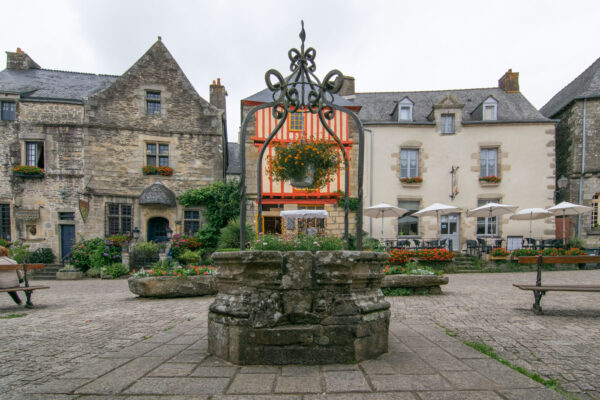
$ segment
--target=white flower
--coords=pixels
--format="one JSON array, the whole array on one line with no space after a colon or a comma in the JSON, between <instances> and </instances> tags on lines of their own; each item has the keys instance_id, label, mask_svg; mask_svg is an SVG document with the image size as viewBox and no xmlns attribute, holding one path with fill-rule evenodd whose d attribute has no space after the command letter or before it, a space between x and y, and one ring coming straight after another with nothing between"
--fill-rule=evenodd
<instances>
[{"instance_id":1,"label":"white flower","mask_svg":"<svg viewBox=\"0 0 600 400\"><path fill-rule=\"evenodd\" d=\"M268 245L268 243L267 242L263 242L263 245Z\"/></svg>"}]
</instances>

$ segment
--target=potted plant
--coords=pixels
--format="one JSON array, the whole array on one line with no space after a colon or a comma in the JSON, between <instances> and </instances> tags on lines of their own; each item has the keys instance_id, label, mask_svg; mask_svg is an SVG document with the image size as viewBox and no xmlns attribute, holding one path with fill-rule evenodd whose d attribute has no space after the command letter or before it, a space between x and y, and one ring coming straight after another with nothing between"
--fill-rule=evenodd
<instances>
[{"instance_id":1,"label":"potted plant","mask_svg":"<svg viewBox=\"0 0 600 400\"><path fill-rule=\"evenodd\" d=\"M502 178L494 175L489 175L491 176L480 176L479 179L480 183L498 184L500 183Z\"/></svg>"},{"instance_id":2,"label":"potted plant","mask_svg":"<svg viewBox=\"0 0 600 400\"><path fill-rule=\"evenodd\" d=\"M423 180L422 177L416 176L418 177L409 177L401 178L400 181L405 184L409 184L414 185L422 183Z\"/></svg>"},{"instance_id":3,"label":"potted plant","mask_svg":"<svg viewBox=\"0 0 600 400\"><path fill-rule=\"evenodd\" d=\"M174 171L173 170L173 169L167 166L159 166L161 167L151 166L150 165L142 167L142 170L145 175L155 175L168 176L172 176Z\"/></svg>"},{"instance_id":4,"label":"potted plant","mask_svg":"<svg viewBox=\"0 0 600 400\"><path fill-rule=\"evenodd\" d=\"M45 173L43 169L38 167L24 165L20 165L12 168L13 174L16 176L23 178L43 178Z\"/></svg>"},{"instance_id":5,"label":"potted plant","mask_svg":"<svg viewBox=\"0 0 600 400\"><path fill-rule=\"evenodd\" d=\"M341 162L341 156L337 148L335 143L322 140L318 141L303 141L288 144L287 146L281 145L276 146L276 151L274 156L268 156L268 161L267 172L272 175L274 179L278 181L289 180L294 187L312 189L317 189L325 185L332 180L332 176L338 169Z\"/></svg>"},{"instance_id":6,"label":"potted plant","mask_svg":"<svg viewBox=\"0 0 600 400\"><path fill-rule=\"evenodd\" d=\"M495 248L490 252L489 256L489 260L508 260L508 258L510 254L510 252L503 248Z\"/></svg>"},{"instance_id":7,"label":"potted plant","mask_svg":"<svg viewBox=\"0 0 600 400\"><path fill-rule=\"evenodd\" d=\"M429 266L421 265L416 260L409 261L410 254L405 251L399 250L393 250L397 253L391 255L390 260L390 264L385 266L383 270L385 274L382 284L382 291L384 295L413 294L417 293L422 294L442 294L441 286L449 283L449 278L443 275L443 270L435 270Z\"/></svg>"}]
</instances>

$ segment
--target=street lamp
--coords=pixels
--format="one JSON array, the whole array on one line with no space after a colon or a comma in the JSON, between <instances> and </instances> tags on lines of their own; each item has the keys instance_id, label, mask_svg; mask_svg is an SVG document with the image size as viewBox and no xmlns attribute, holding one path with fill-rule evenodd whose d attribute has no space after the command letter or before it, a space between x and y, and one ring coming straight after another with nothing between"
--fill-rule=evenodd
<instances>
[{"instance_id":1,"label":"street lamp","mask_svg":"<svg viewBox=\"0 0 600 400\"><path fill-rule=\"evenodd\" d=\"M166 230L166 235L168 240L170 240L172 238L173 232L171 228L169 227L167 227Z\"/></svg>"},{"instance_id":2,"label":"street lamp","mask_svg":"<svg viewBox=\"0 0 600 400\"><path fill-rule=\"evenodd\" d=\"M135 227L133 230L133 239L137 241L139 239L140 235L140 231L138 227Z\"/></svg>"},{"instance_id":3,"label":"street lamp","mask_svg":"<svg viewBox=\"0 0 600 400\"><path fill-rule=\"evenodd\" d=\"M563 176L560 177L557 182L560 189L565 189L568 185L569 181L568 178L563 175Z\"/></svg>"}]
</instances>

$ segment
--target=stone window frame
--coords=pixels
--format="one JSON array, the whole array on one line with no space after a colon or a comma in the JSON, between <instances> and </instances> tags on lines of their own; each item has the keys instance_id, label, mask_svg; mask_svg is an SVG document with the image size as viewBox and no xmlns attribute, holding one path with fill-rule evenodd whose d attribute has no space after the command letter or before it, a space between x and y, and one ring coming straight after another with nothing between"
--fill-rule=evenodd
<instances>
[{"instance_id":1,"label":"stone window frame","mask_svg":"<svg viewBox=\"0 0 600 400\"><path fill-rule=\"evenodd\" d=\"M3 240L11 241L11 226L10 203L0 203L0 239L5 239Z\"/></svg>"},{"instance_id":2,"label":"stone window frame","mask_svg":"<svg viewBox=\"0 0 600 400\"><path fill-rule=\"evenodd\" d=\"M12 121L16 120L16 102L11 100L12 101L6 101L4 100L0 102L0 120L7 121ZM8 110L8 104L13 105L12 110Z\"/></svg>"},{"instance_id":3,"label":"stone window frame","mask_svg":"<svg viewBox=\"0 0 600 400\"><path fill-rule=\"evenodd\" d=\"M456 126L455 128L456 121L456 117L455 113L442 113L440 116L440 131L442 135L454 135L456 132Z\"/></svg>"},{"instance_id":4,"label":"stone window frame","mask_svg":"<svg viewBox=\"0 0 600 400\"><path fill-rule=\"evenodd\" d=\"M202 210L198 208L187 208L183 210L183 230L184 234L188 235L192 235L196 233L202 226ZM197 212L198 214L197 218L187 218L187 212ZM197 224L197 229L193 231L188 227L193 224Z\"/></svg>"},{"instance_id":5,"label":"stone window frame","mask_svg":"<svg viewBox=\"0 0 600 400\"><path fill-rule=\"evenodd\" d=\"M414 103L407 97L403 98L398 104L398 122L411 122L414 120L413 115L413 107ZM408 117L406 118L402 118L402 110L407 108L408 112Z\"/></svg>"},{"instance_id":6,"label":"stone window frame","mask_svg":"<svg viewBox=\"0 0 600 400\"><path fill-rule=\"evenodd\" d=\"M170 146L170 142L152 141L145 141L144 145L145 149L145 153L144 166L153 166L157 167L164 166L160 164L161 158L166 158L167 162L165 166L170 167L171 163ZM155 145L156 152L149 154L148 145ZM166 155L160 153L160 146L167 146L167 151ZM153 165L148 163L149 157L155 157L155 164Z\"/></svg>"},{"instance_id":7,"label":"stone window frame","mask_svg":"<svg viewBox=\"0 0 600 400\"><path fill-rule=\"evenodd\" d=\"M484 238L487 237L501 237L501 217L494 217L490 218L486 217L478 217L476 222L475 229L476 237ZM477 208L491 202L500 203L502 202L502 197L497 195L491 195L493 196L479 197L477 199ZM490 225L490 221L487 220L493 220L495 227L495 233L488 233L488 228ZM479 226L482 221L484 224L484 233L478 233Z\"/></svg>"},{"instance_id":8,"label":"stone window frame","mask_svg":"<svg viewBox=\"0 0 600 400\"><path fill-rule=\"evenodd\" d=\"M105 203L105 236L107 237L119 234L130 236L132 236L134 215L134 205L130 203L110 202ZM111 218L116 218L118 226L118 230L111 230ZM111 213L111 206L118 206L118 213ZM124 207L129 207L129 214L123 212Z\"/></svg>"},{"instance_id":9,"label":"stone window frame","mask_svg":"<svg viewBox=\"0 0 600 400\"><path fill-rule=\"evenodd\" d=\"M146 89L145 92L146 110L146 114L152 116L160 116L162 111L161 112L162 106L162 98L160 90L150 89Z\"/></svg>"}]
</instances>

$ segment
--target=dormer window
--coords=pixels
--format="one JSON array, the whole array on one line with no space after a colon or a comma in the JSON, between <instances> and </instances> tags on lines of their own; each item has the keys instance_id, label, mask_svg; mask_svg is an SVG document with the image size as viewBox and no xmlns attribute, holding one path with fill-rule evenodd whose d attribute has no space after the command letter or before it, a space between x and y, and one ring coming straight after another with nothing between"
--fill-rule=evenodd
<instances>
[{"instance_id":1,"label":"dormer window","mask_svg":"<svg viewBox=\"0 0 600 400\"><path fill-rule=\"evenodd\" d=\"M413 104L411 100L407 98L404 98L403 100L398 103L398 120L399 122L404 121L413 121Z\"/></svg>"},{"instance_id":2,"label":"dormer window","mask_svg":"<svg viewBox=\"0 0 600 400\"><path fill-rule=\"evenodd\" d=\"M146 91L147 115L161 115L161 95L160 91Z\"/></svg>"},{"instance_id":3,"label":"dormer window","mask_svg":"<svg viewBox=\"0 0 600 400\"><path fill-rule=\"evenodd\" d=\"M489 97L488 99L484 101L483 106L483 120L486 121L493 121L497 120L497 102L493 97Z\"/></svg>"},{"instance_id":4,"label":"dormer window","mask_svg":"<svg viewBox=\"0 0 600 400\"><path fill-rule=\"evenodd\" d=\"M454 114L441 114L441 133L444 135L455 134L454 123L455 118Z\"/></svg>"}]
</instances>

